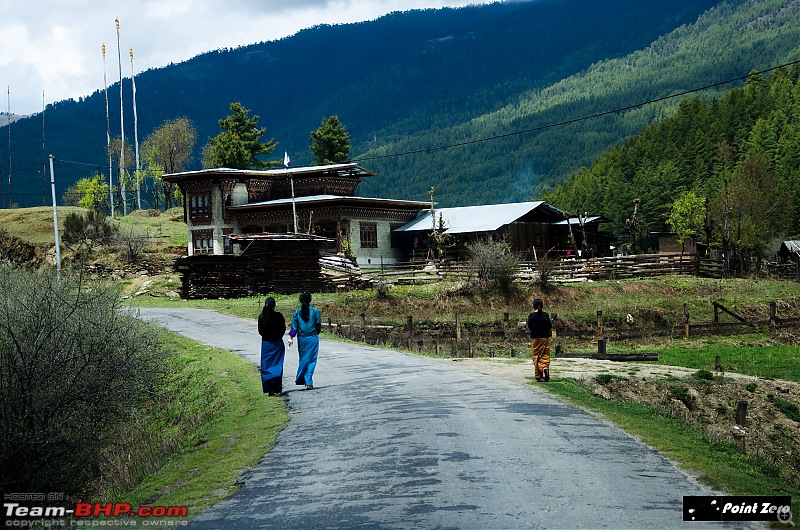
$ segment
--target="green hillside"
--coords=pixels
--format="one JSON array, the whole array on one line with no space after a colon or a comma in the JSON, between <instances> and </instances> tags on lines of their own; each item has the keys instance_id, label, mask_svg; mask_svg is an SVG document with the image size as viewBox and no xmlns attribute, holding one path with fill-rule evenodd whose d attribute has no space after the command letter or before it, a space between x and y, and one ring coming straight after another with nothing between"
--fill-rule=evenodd
<instances>
[{"instance_id":1,"label":"green hillside","mask_svg":"<svg viewBox=\"0 0 800 530\"><path fill-rule=\"evenodd\" d=\"M267 128L266 138L278 141L277 158L288 150L295 165L311 163L309 134L325 116L338 115L351 134L354 156L382 145L391 150L402 138L415 138L424 146L449 142L452 127L480 122L485 114L518 105L520 94L543 90L598 63L626 56L686 23L691 23L722 0L603 0L538 0L525 2L506 2L460 8L396 12L366 23L312 27L285 39L208 52L185 62L143 72L136 77L140 143L165 121L184 116L193 122L198 134L192 162L184 169L200 169L202 145L219 132L218 120L228 115L230 102L238 101L260 118L259 125ZM59 199L70 183L99 171L107 174L105 99L102 89L84 98L49 104L45 113L47 151L56 157L55 173ZM13 202L25 207L47 204L42 196L42 120L36 115L12 124ZM427 199L428 182L406 187L407 174L470 177L475 161L450 155L442 161L424 158L409 166L406 158L398 159L399 172L381 165L376 185L383 196ZM486 159L475 183L490 180L507 173L511 159ZM119 136L119 100L112 97L109 104L111 136ZM133 138L132 106L125 101L126 139ZM462 197L466 203L499 197L470 193ZM0 168L6 168L8 142L0 142ZM441 199L451 205L463 199L447 193ZM0 188L7 199L8 179L2 178ZM621 137L612 133L602 146L618 141ZM526 195L530 186L522 186L512 196ZM130 79L124 79L124 94L131 94ZM112 85L109 93L118 93L119 85ZM483 125L470 132L483 134ZM508 186L501 177L497 186Z\"/></svg>"},{"instance_id":2,"label":"green hillside","mask_svg":"<svg viewBox=\"0 0 800 530\"><path fill-rule=\"evenodd\" d=\"M588 165L621 140L640 131L649 124L672 114L679 103L673 100L541 131L426 153L375 159L370 158L452 144L541 127L632 105L748 74L752 70L759 70L800 59L800 3L788 0L729 0L711 9L692 24L683 25L644 48L622 58L600 61L588 69L544 88L521 94L517 101L459 125L416 136L370 150L360 158L380 176L363 186L362 192L367 195L392 195L403 189L406 196L419 197L435 183L439 200L445 205L502 202L539 197L581 166ZM703 97L709 100L730 86L704 92Z\"/></svg>"},{"instance_id":3,"label":"green hillside","mask_svg":"<svg viewBox=\"0 0 800 530\"><path fill-rule=\"evenodd\" d=\"M620 234L626 232L625 220L630 217L634 199L641 199L642 230L669 230L667 221L674 203L689 196L698 198L697 210L703 221L696 226L697 239L722 249L725 254L742 255L757 259L774 255L781 241L800 236L800 72L800 62L791 67L776 70L768 78L753 74L743 88L735 88L709 102L696 98L683 100L675 115L647 128L600 157L594 164L579 171L545 198L556 205L570 211L590 211L602 214L611 220L613 229Z\"/></svg>"}]
</instances>

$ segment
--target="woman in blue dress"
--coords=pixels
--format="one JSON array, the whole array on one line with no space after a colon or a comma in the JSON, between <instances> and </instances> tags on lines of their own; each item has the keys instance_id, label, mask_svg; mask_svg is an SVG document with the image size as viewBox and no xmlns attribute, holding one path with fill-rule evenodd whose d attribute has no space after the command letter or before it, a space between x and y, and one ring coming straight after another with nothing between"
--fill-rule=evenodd
<instances>
[{"instance_id":1,"label":"woman in blue dress","mask_svg":"<svg viewBox=\"0 0 800 530\"><path fill-rule=\"evenodd\" d=\"M272 396L279 395L282 391L282 381L285 350L283 338L286 328L285 320L282 314L275 311L276 303L275 298L268 297L265 301L264 307L258 319L258 329L262 339L261 350L261 363L260 367L262 382L262 392Z\"/></svg>"},{"instance_id":2,"label":"woman in blue dress","mask_svg":"<svg viewBox=\"0 0 800 530\"><path fill-rule=\"evenodd\" d=\"M298 343L299 363L295 384L304 386L309 390L313 389L313 373L316 366L319 348L319 340L318 335L321 330L321 316L319 310L310 305L312 298L310 293L304 291L299 298L301 307L294 312L291 325L290 336L288 343L290 348L296 335Z\"/></svg>"}]
</instances>

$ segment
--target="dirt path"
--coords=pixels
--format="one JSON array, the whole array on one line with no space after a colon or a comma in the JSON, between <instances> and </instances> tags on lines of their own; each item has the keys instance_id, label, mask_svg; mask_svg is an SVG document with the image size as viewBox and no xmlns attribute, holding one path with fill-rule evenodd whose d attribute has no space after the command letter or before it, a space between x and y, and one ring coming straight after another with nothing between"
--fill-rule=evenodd
<instances>
[{"instance_id":1,"label":"dirt path","mask_svg":"<svg viewBox=\"0 0 800 530\"><path fill-rule=\"evenodd\" d=\"M623 362L587 359L562 359L554 358L551 362L551 375L558 377L564 377L578 379L593 379L597 374L606 373L628 377L647 378L671 376L682 377L696 373L697 369L637 362ZM533 375L533 365L530 359L518 358L514 359L504 358L461 358L453 360L445 358L445 362L455 362L465 367L520 383L528 383ZM736 379L757 379L752 377L736 374L724 374L728 377Z\"/></svg>"}]
</instances>

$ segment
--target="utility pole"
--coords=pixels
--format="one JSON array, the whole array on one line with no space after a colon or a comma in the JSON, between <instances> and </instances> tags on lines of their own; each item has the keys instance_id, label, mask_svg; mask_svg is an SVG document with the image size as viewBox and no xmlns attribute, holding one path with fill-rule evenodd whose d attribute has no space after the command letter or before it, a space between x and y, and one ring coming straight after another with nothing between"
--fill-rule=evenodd
<instances>
[{"instance_id":1,"label":"utility pole","mask_svg":"<svg viewBox=\"0 0 800 530\"><path fill-rule=\"evenodd\" d=\"M45 108L46 110L45 101L45 92L43 89L42 94L42 99L43 103L42 108L42 149L41 153L42 159L42 206L46 206L45 191L45 175L46 171L45 162Z\"/></svg>"},{"instance_id":2,"label":"utility pole","mask_svg":"<svg viewBox=\"0 0 800 530\"><path fill-rule=\"evenodd\" d=\"M9 200L8 207L11 208L13 207L13 195L12 172L11 140L11 118L10 95L10 87L9 85L7 90L8 100L7 98L8 106L8 122L7 126L8 132L8 173L9 195Z\"/></svg>"},{"instance_id":3,"label":"utility pole","mask_svg":"<svg viewBox=\"0 0 800 530\"><path fill-rule=\"evenodd\" d=\"M60 242L58 226L58 218L56 201L56 197L54 175L53 165L54 157L51 153L49 156L49 161L51 184L52 201L54 220L54 235L56 259L57 271L57 279L60 285L61 277L61 265Z\"/></svg>"}]
</instances>

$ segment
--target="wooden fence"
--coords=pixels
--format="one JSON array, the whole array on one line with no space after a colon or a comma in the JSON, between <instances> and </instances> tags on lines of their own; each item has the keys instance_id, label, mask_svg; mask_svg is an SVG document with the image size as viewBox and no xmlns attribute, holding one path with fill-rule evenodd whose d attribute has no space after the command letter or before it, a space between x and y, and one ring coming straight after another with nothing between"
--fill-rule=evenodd
<instances>
[{"instance_id":1,"label":"wooden fence","mask_svg":"<svg viewBox=\"0 0 800 530\"><path fill-rule=\"evenodd\" d=\"M515 357L519 355L528 355L529 343L527 327L524 322L512 322L506 312L502 321L485 324L462 322L461 315L456 314L454 320L447 322L416 322L408 315L405 325L368 325L366 316L363 312L356 321L334 323L330 319L323 325L324 330L339 337L366 343L454 357L495 356ZM646 339L650 337L692 337L711 334L729 335L759 332L776 332L780 330L800 328L800 318L782 318L777 315L777 304L771 302L768 320L750 320L718 303L713 301L714 316L711 322L691 322L686 303L679 323L671 326L662 325L649 321L644 311L637 312L637 316L628 315L623 326L617 323L611 325L605 320L602 311L597 312L595 326L590 328L567 327L553 314L553 337L576 337L598 341L632 339Z\"/></svg>"},{"instance_id":2,"label":"wooden fence","mask_svg":"<svg viewBox=\"0 0 800 530\"><path fill-rule=\"evenodd\" d=\"M547 272L553 281L580 281L658 276L676 274L688 274L705 277L724 278L724 265L721 261L699 260L695 256L676 254L641 254L603 258L561 260L548 264ZM434 265L418 262L382 265L378 268L364 269L362 274L378 281L402 284L417 284L437 281L441 276L468 278L474 277L476 273L473 265L469 262L457 261ZM540 265L535 262L522 262L516 278L523 281L533 281L540 277Z\"/></svg>"}]
</instances>

